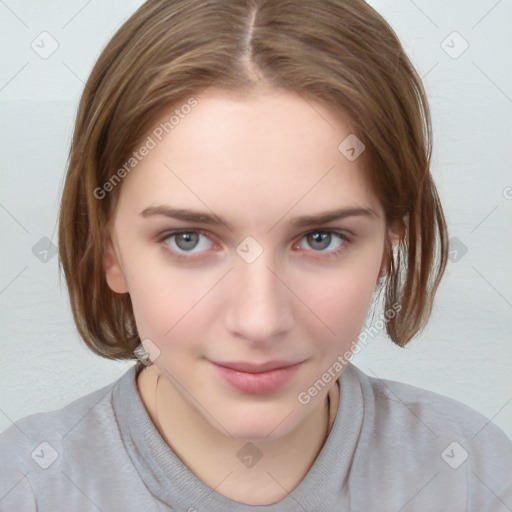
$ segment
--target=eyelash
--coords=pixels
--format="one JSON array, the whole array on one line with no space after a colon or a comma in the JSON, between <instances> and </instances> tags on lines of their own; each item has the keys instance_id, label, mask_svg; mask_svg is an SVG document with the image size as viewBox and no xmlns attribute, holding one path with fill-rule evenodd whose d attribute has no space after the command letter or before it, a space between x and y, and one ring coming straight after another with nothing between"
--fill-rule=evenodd
<instances>
[{"instance_id":1,"label":"eyelash","mask_svg":"<svg viewBox=\"0 0 512 512\"><path fill-rule=\"evenodd\" d=\"M311 252L322 254L321 258L330 258L337 257L341 252L345 250L347 245L351 243L352 239L344 232L332 229L316 229L308 232L302 235L296 245L306 237L313 234L326 234L335 235L340 238L343 242L339 247L334 250L328 251L317 251L311 250ZM173 258L180 260L190 260L195 258L189 254L198 254L196 253L179 253L170 248L166 241L176 236L184 233L189 234L193 233L203 235L211 241L213 242L207 234L201 230L193 229L183 229L179 230L175 230L163 233L158 239L158 242L163 243L164 249L171 254Z\"/></svg>"}]
</instances>

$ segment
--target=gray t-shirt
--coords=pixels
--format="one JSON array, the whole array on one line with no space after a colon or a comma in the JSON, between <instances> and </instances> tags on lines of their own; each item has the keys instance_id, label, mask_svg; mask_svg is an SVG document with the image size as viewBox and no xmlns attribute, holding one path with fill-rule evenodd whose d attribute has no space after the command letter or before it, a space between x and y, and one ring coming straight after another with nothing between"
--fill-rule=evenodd
<instances>
[{"instance_id":1,"label":"gray t-shirt","mask_svg":"<svg viewBox=\"0 0 512 512\"><path fill-rule=\"evenodd\" d=\"M337 416L330 434L314 464L300 484L278 503L264 506L250 506L228 499L199 480L179 459L161 437L147 413L136 386L136 376L142 367L139 362L114 383L76 400L60 410L35 414L20 420L0 435L0 511L5 512L99 512L140 512L149 511L221 512L254 510L280 512L344 511L363 512L374 510L381 512L441 511L512 512L512 443L505 433L479 413L452 399L402 383L370 377L350 363L341 374L341 397Z\"/></svg>"}]
</instances>

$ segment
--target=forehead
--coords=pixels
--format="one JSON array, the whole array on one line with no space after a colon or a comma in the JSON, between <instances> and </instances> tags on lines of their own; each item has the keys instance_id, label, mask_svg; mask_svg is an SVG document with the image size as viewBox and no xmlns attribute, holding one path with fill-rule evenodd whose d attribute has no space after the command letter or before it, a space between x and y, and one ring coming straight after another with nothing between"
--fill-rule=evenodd
<instances>
[{"instance_id":1,"label":"forehead","mask_svg":"<svg viewBox=\"0 0 512 512\"><path fill-rule=\"evenodd\" d=\"M349 119L325 104L287 91L277 90L266 90L245 96L235 96L223 90L209 88L203 93L194 97L196 101L194 108L181 109L178 103L162 112L144 139L151 142L152 147L123 182L121 198L129 196L130 204L143 209L154 204L171 204L177 207L195 207L204 210L205 206L226 211L227 206L241 206L260 217L267 211L269 219L291 208L325 210L324 204L352 206L357 203L379 210L378 205L366 182L363 154L355 160L348 159L340 146L352 133ZM190 104L188 97L180 105Z\"/></svg>"},{"instance_id":2,"label":"forehead","mask_svg":"<svg viewBox=\"0 0 512 512\"><path fill-rule=\"evenodd\" d=\"M299 160L304 155L313 157L326 150L330 153L337 150L338 143L351 132L349 119L334 111L332 107L310 98L279 89L263 89L242 95L227 92L221 89L209 88L196 98L197 105L179 120L178 124L168 133L164 135L164 143L174 147L179 146L186 150L201 148L201 153L220 161L240 159L247 167L254 158L259 164L266 159L273 162L273 166L292 160ZM165 122L175 110L181 110L179 106L163 112L156 124Z\"/></svg>"}]
</instances>

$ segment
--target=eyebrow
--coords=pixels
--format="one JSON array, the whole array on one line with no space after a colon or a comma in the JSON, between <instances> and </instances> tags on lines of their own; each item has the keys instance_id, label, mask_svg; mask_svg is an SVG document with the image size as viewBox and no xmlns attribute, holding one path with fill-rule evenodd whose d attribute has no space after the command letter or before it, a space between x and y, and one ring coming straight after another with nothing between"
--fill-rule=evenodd
<instances>
[{"instance_id":1,"label":"eyebrow","mask_svg":"<svg viewBox=\"0 0 512 512\"><path fill-rule=\"evenodd\" d=\"M224 224L232 232L232 227L224 218L213 213L180 208L172 208L168 206L160 205L156 205L144 209L140 214L143 217L147 217L159 215L179 220L201 224L216 225ZM290 224L295 227L307 227L343 219L347 217L358 216L373 218L377 219L378 215L373 209L366 207L356 206L352 207L323 212L316 214L297 217L291 220Z\"/></svg>"}]
</instances>

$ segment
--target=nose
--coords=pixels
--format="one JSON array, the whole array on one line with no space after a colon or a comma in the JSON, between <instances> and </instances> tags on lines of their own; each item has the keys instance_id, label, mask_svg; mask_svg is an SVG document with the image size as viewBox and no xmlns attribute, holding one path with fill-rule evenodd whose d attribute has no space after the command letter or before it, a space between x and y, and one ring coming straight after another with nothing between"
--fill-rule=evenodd
<instances>
[{"instance_id":1,"label":"nose","mask_svg":"<svg viewBox=\"0 0 512 512\"><path fill-rule=\"evenodd\" d=\"M284 335L292 329L294 324L293 303L292 304L293 294L287 286L285 277L272 268L272 260L268 252L264 251L256 261L248 263L241 259L237 261L229 277L229 292L226 318L227 328L234 336L254 345L268 344L272 345L284 339Z\"/></svg>"}]
</instances>

